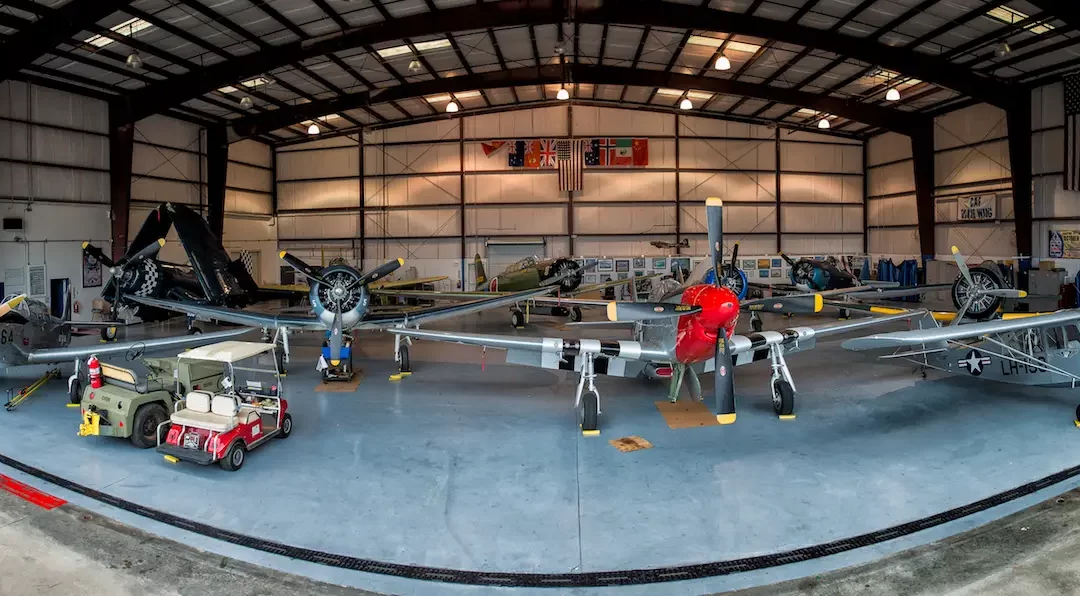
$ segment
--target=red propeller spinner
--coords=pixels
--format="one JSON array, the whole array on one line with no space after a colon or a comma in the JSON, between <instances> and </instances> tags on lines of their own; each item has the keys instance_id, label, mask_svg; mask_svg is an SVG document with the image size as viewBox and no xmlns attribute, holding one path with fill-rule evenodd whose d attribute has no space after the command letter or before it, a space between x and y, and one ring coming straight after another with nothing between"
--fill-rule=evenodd
<instances>
[{"instance_id":1,"label":"red propeller spinner","mask_svg":"<svg viewBox=\"0 0 1080 596\"><path fill-rule=\"evenodd\" d=\"M687 288L682 295L682 304L700 307L700 311L695 314L681 317L678 322L676 341L676 359L685 364L701 362L713 357L721 329L725 331L729 337L733 333L738 320L740 309L737 295L727 287L701 284Z\"/></svg>"}]
</instances>

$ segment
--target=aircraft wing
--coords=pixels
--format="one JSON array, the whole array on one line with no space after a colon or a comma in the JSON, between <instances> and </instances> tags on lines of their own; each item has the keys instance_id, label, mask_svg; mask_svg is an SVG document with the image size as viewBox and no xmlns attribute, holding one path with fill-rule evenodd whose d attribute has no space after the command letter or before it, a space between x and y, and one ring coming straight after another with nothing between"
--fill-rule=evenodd
<instances>
[{"instance_id":1,"label":"aircraft wing","mask_svg":"<svg viewBox=\"0 0 1080 596\"><path fill-rule=\"evenodd\" d=\"M662 274L651 274L646 276L641 276L625 279L617 279L588 286L578 288L572 291L569 295L573 296L628 284L632 282L658 277Z\"/></svg>"},{"instance_id":2,"label":"aircraft wing","mask_svg":"<svg viewBox=\"0 0 1080 596\"><path fill-rule=\"evenodd\" d=\"M374 289L370 292L374 295L380 295L410 298L441 299L463 301L468 301L489 298L493 296L501 296L509 294L509 292L453 291L400 290L385 287L378 289Z\"/></svg>"},{"instance_id":3,"label":"aircraft wing","mask_svg":"<svg viewBox=\"0 0 1080 596\"><path fill-rule=\"evenodd\" d=\"M326 329L325 325L315 315L279 315L234 309L223 307L202 305L142 297L131 295L125 295L126 298L144 305L190 315L200 318L225 322L257 328L276 328L285 327L297 329Z\"/></svg>"},{"instance_id":4,"label":"aircraft wing","mask_svg":"<svg viewBox=\"0 0 1080 596\"><path fill-rule=\"evenodd\" d=\"M357 325L357 328L383 328L403 324L410 324L433 321L448 318L456 317L502 306L509 306L516 303L529 301L540 296L555 291L552 286L496 296L489 296L484 299L465 303L446 306L437 306L410 310L406 312L394 311L383 313L371 313Z\"/></svg>"},{"instance_id":5,"label":"aircraft wing","mask_svg":"<svg viewBox=\"0 0 1080 596\"><path fill-rule=\"evenodd\" d=\"M398 288L433 283L449 279L448 276L434 276L422 278L405 280L387 280L377 281L369 285L369 289L373 290L377 289L381 290Z\"/></svg>"},{"instance_id":6,"label":"aircraft wing","mask_svg":"<svg viewBox=\"0 0 1080 596\"><path fill-rule=\"evenodd\" d=\"M167 349L180 349L212 343L233 338L251 332L252 328L245 327L210 333L112 343L37 350L26 354L29 364L68 362L77 359L83 359L93 355L125 354L128 350L141 348L149 352Z\"/></svg>"},{"instance_id":7,"label":"aircraft wing","mask_svg":"<svg viewBox=\"0 0 1080 596\"><path fill-rule=\"evenodd\" d=\"M1048 314L1018 318L996 320L945 327L938 327L880 334L847 340L841 345L846 349L858 351L916 345L980 337L1013 331L1056 326L1080 320L1080 309L1067 309Z\"/></svg>"}]
</instances>

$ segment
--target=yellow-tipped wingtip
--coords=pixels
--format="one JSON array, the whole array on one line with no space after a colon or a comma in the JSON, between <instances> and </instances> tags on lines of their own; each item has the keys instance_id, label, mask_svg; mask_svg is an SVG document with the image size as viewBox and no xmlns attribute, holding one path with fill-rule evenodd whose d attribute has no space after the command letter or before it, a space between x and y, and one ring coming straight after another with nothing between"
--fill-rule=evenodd
<instances>
[{"instance_id":1,"label":"yellow-tipped wingtip","mask_svg":"<svg viewBox=\"0 0 1080 596\"><path fill-rule=\"evenodd\" d=\"M606 310L609 321L617 321L617 302L609 302Z\"/></svg>"},{"instance_id":2,"label":"yellow-tipped wingtip","mask_svg":"<svg viewBox=\"0 0 1080 596\"><path fill-rule=\"evenodd\" d=\"M166 241L164 238L159 238L157 241L160 247L162 247L165 245Z\"/></svg>"},{"instance_id":3,"label":"yellow-tipped wingtip","mask_svg":"<svg viewBox=\"0 0 1080 596\"><path fill-rule=\"evenodd\" d=\"M398 258L397 261L399 266L403 266L404 264L404 259L402 258Z\"/></svg>"},{"instance_id":4,"label":"yellow-tipped wingtip","mask_svg":"<svg viewBox=\"0 0 1080 596\"><path fill-rule=\"evenodd\" d=\"M729 425L735 423L737 415L736 413L731 413L729 414L720 414L716 416L717 422L722 425Z\"/></svg>"},{"instance_id":5,"label":"yellow-tipped wingtip","mask_svg":"<svg viewBox=\"0 0 1080 596\"><path fill-rule=\"evenodd\" d=\"M718 206L723 207L723 200L718 197L708 197L706 201L706 206Z\"/></svg>"},{"instance_id":6,"label":"yellow-tipped wingtip","mask_svg":"<svg viewBox=\"0 0 1080 596\"><path fill-rule=\"evenodd\" d=\"M283 259L287 253L287 251L283 251L285 250L279 252L279 258Z\"/></svg>"},{"instance_id":7,"label":"yellow-tipped wingtip","mask_svg":"<svg viewBox=\"0 0 1080 596\"><path fill-rule=\"evenodd\" d=\"M815 294L814 299L814 312L816 313L820 312L823 308L824 303L823 298L820 294Z\"/></svg>"},{"instance_id":8,"label":"yellow-tipped wingtip","mask_svg":"<svg viewBox=\"0 0 1080 596\"><path fill-rule=\"evenodd\" d=\"M951 249L952 254L957 254L960 252L957 246L952 246Z\"/></svg>"}]
</instances>

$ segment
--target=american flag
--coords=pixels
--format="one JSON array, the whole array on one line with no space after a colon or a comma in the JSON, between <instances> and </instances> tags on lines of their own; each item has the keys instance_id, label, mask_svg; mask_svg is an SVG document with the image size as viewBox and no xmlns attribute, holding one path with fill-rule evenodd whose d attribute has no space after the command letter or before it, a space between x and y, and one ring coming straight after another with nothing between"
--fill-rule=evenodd
<instances>
[{"instance_id":1,"label":"american flag","mask_svg":"<svg viewBox=\"0 0 1080 596\"><path fill-rule=\"evenodd\" d=\"M578 138L573 140L557 140L557 155L559 178L559 191L583 191L583 176L585 163L584 158L586 141Z\"/></svg>"},{"instance_id":2,"label":"american flag","mask_svg":"<svg viewBox=\"0 0 1080 596\"><path fill-rule=\"evenodd\" d=\"M1064 102L1066 122L1065 147L1064 148L1065 160L1064 189L1071 191L1080 191L1080 75L1073 75L1064 78Z\"/></svg>"}]
</instances>

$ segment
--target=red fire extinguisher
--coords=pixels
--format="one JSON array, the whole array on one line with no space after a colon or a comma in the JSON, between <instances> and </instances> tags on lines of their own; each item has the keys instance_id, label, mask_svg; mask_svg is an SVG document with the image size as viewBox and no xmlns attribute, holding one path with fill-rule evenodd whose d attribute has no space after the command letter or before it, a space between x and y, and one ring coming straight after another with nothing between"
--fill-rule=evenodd
<instances>
[{"instance_id":1,"label":"red fire extinguisher","mask_svg":"<svg viewBox=\"0 0 1080 596\"><path fill-rule=\"evenodd\" d=\"M90 383L92 388L100 388L103 386L102 373L100 363L96 355L91 355L87 362Z\"/></svg>"}]
</instances>

